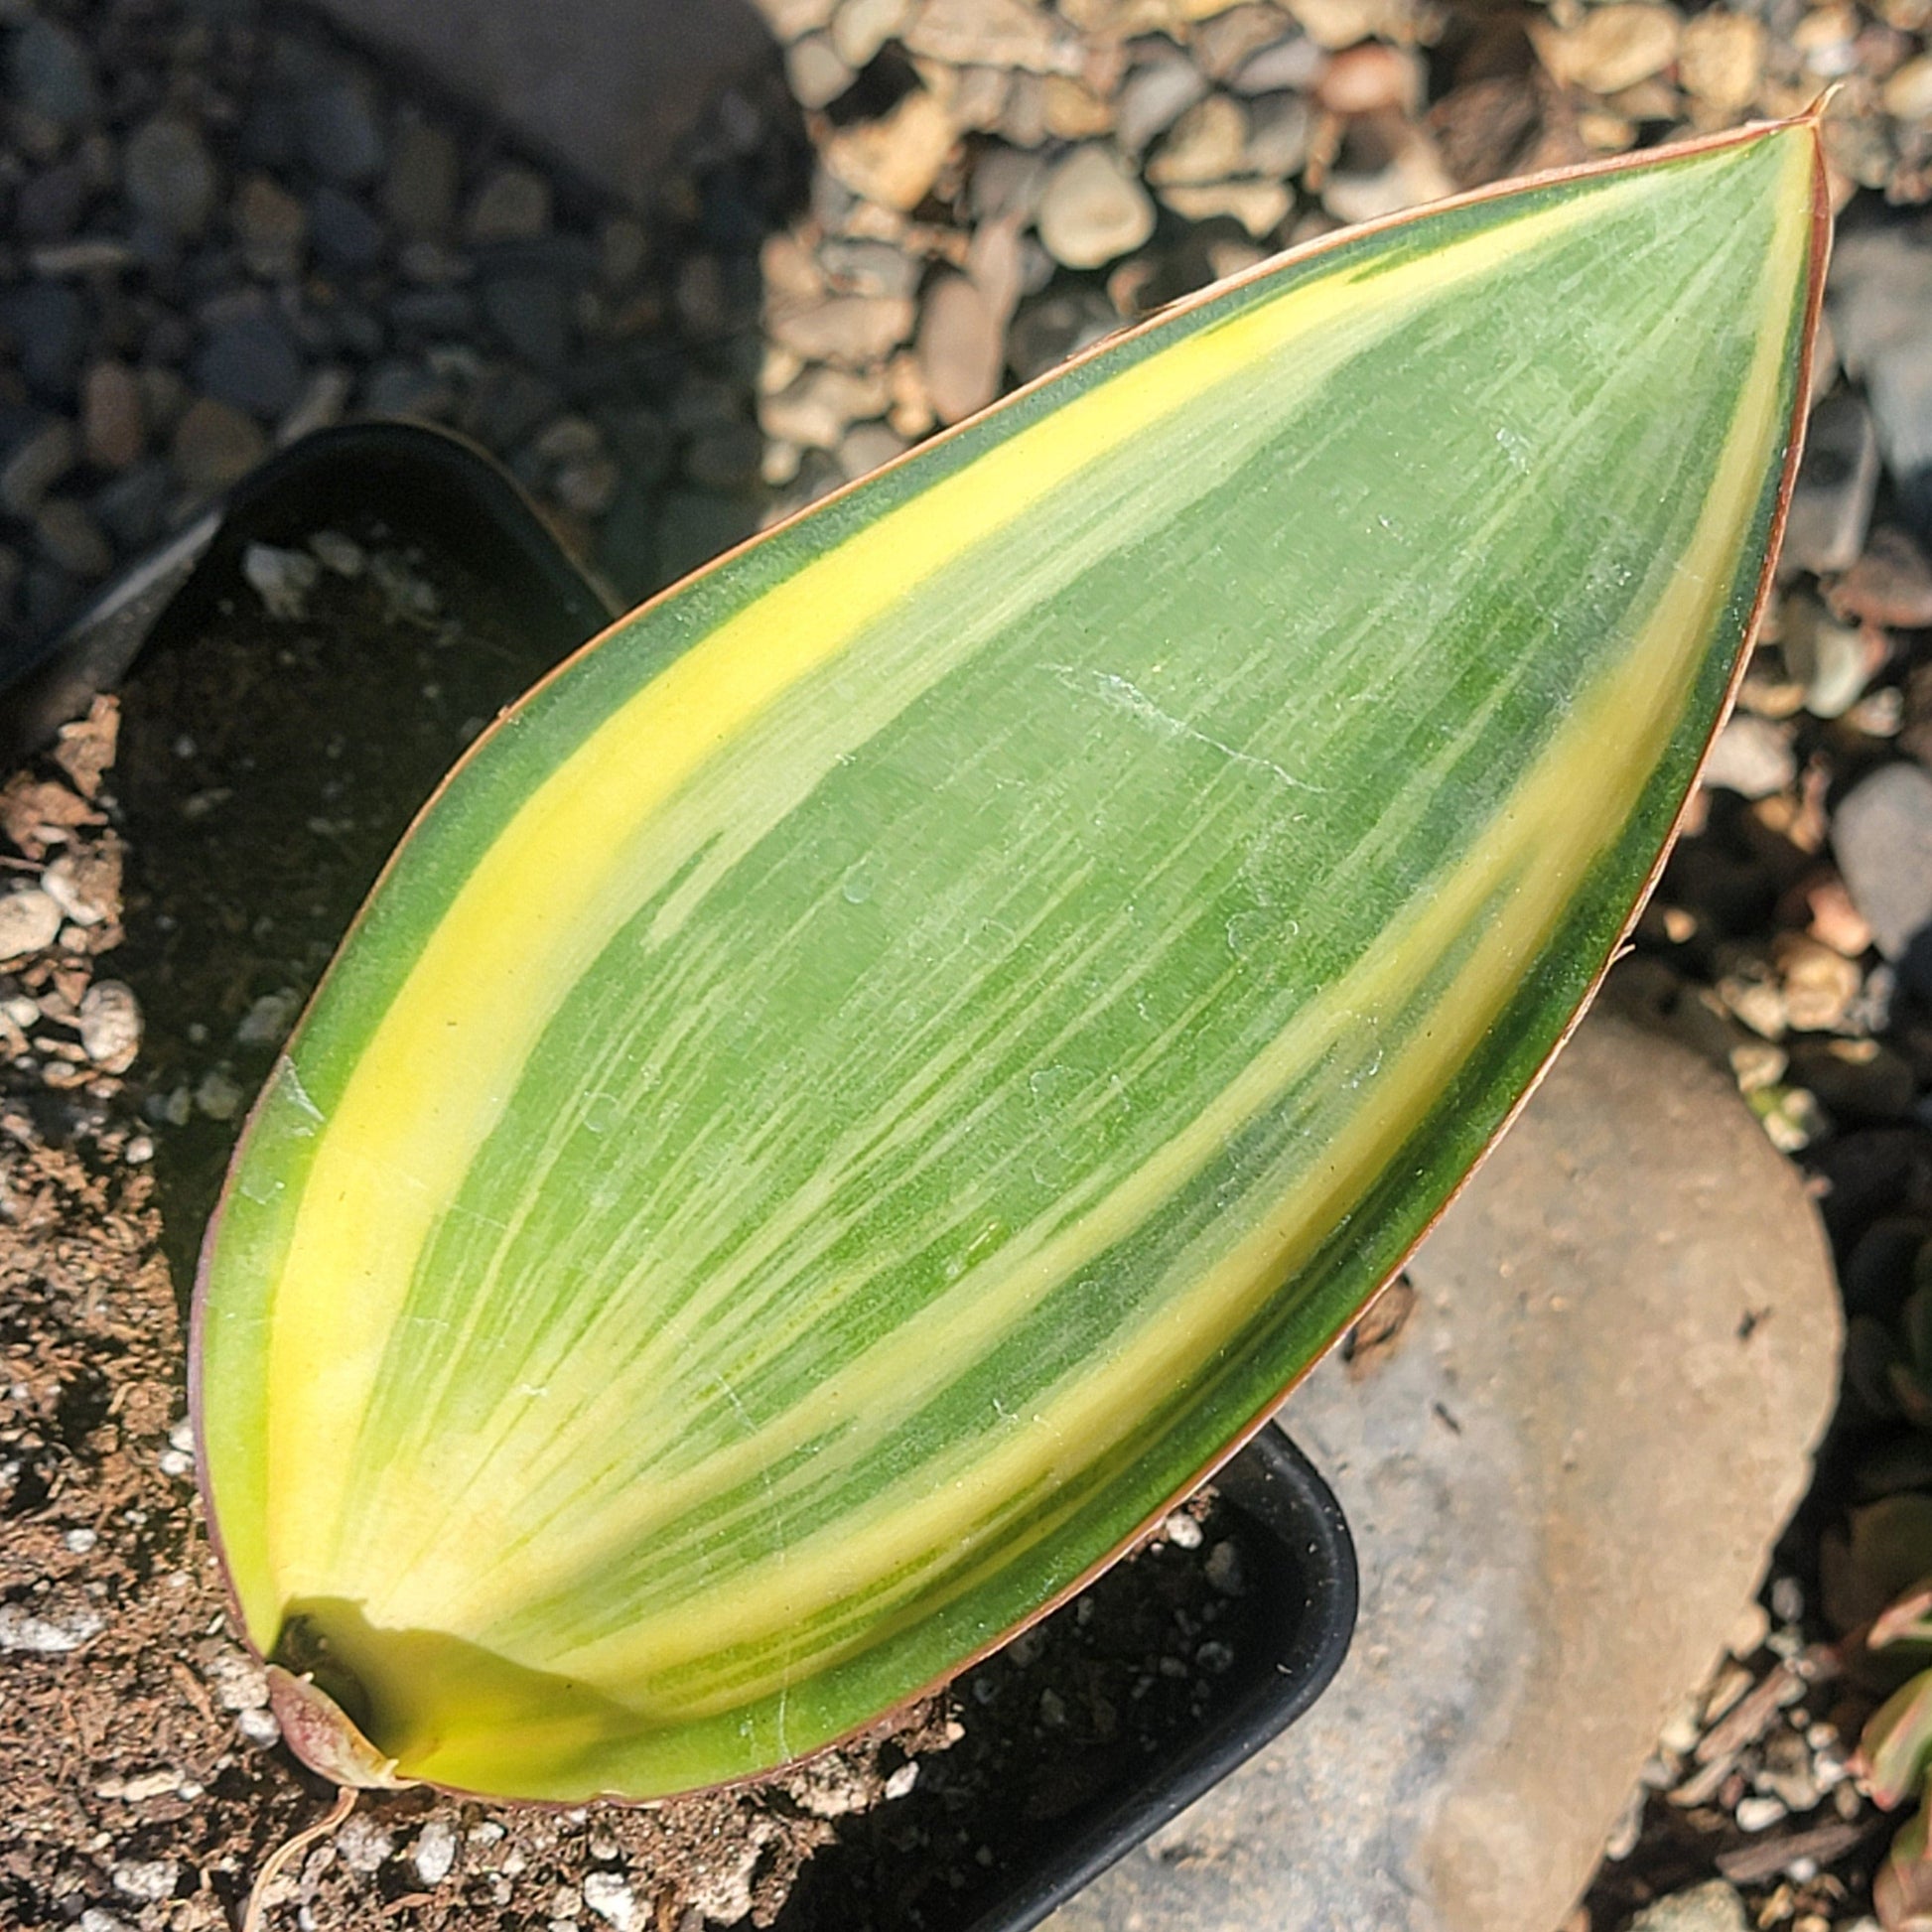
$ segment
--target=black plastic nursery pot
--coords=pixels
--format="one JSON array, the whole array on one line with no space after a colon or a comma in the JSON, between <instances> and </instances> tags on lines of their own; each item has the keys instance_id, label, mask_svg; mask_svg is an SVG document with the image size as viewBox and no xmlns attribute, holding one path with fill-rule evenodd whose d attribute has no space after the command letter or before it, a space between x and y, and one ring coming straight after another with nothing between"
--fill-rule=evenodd
<instances>
[{"instance_id":1,"label":"black plastic nursery pot","mask_svg":"<svg viewBox=\"0 0 1932 1932\"><path fill-rule=\"evenodd\" d=\"M494 462L453 436L413 426L375 424L325 430L275 457L201 520L116 583L63 637L0 665L0 747L11 763L111 688L127 691L118 784L137 868L143 857L142 795L191 820L205 798L240 816L274 812L277 746L323 736L325 757L387 765L384 734L409 743L394 761L387 812L352 828L362 847L335 864L341 827L313 815L295 830L330 866L266 832L220 861L238 897L300 879L306 968L339 937L381 858L457 748L439 745L417 711L502 704L611 621L613 610ZM1347 1525L1325 1482L1273 1424L1214 1477L1214 1503L1189 1530L1148 1550L960 1681L965 1741L925 1761L912 1795L841 1826L839 1841L810 1860L776 1923L782 1932L1025 1932L1304 1714L1332 1680L1353 1634L1358 1583ZM401 611L408 650L373 634L349 640L365 656L311 661L277 643L274 625L250 628L262 595L260 544L307 559L324 533L346 537L348 551L418 560L446 598L472 602L492 663L482 680L462 676L440 603ZM167 1038L195 1031L187 1018L258 927L220 907L157 937L142 932L143 890L129 893L127 973L168 951L199 974L179 1013L153 1017L149 1111L172 1125L156 1152L170 1248L181 1280L226 1160L233 1116L168 1094ZM1109 1698L1093 1690L1090 1620L1103 1629L1160 1630L1175 1665L1135 1675L1115 1701L1148 1699L1168 1715L1115 1743L1061 1717L1042 1729L1037 1712L1070 1701L1019 1667L1058 1656L1106 1717ZM195 791L198 738L241 735L240 779ZM1205 1611L1175 1608L1177 1570L1191 1544L1218 1593ZM146 690L168 694L167 744L140 717ZM198 669L197 650L219 628L230 656ZM199 875L167 904L202 905L213 888ZM423 586L407 569L390 589L406 608ZM1174 1691L1184 1657L1203 1660L1184 1699ZM202 840L175 832L192 872ZM331 697L361 698L332 717Z\"/></svg>"}]
</instances>

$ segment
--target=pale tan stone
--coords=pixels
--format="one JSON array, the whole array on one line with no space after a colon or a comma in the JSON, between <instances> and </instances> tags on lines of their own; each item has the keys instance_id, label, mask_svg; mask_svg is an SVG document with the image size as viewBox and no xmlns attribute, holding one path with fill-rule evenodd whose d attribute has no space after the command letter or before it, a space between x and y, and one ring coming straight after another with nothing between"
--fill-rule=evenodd
<instances>
[{"instance_id":1,"label":"pale tan stone","mask_svg":"<svg viewBox=\"0 0 1932 1932\"><path fill-rule=\"evenodd\" d=\"M1932 121L1932 54L1921 54L1900 67L1884 83L1881 98L1886 112L1897 119L1915 122Z\"/></svg>"},{"instance_id":2,"label":"pale tan stone","mask_svg":"<svg viewBox=\"0 0 1932 1932\"><path fill-rule=\"evenodd\" d=\"M759 400L759 421L766 435L802 447L835 449L851 423L883 416L892 397L884 372L855 373L827 366L813 367L781 392Z\"/></svg>"},{"instance_id":3,"label":"pale tan stone","mask_svg":"<svg viewBox=\"0 0 1932 1932\"><path fill-rule=\"evenodd\" d=\"M1564 30L1533 20L1530 31L1544 65L1557 80L1607 96L1660 72L1676 60L1682 28L1674 9L1644 0L1618 0L1613 4L1590 9L1575 27Z\"/></svg>"},{"instance_id":4,"label":"pale tan stone","mask_svg":"<svg viewBox=\"0 0 1932 1932\"><path fill-rule=\"evenodd\" d=\"M1058 139L1077 141L1108 133L1113 123L1114 115L1110 103L1098 96L1081 81L1061 75L1049 75L1043 81L1043 116L1046 132Z\"/></svg>"},{"instance_id":5,"label":"pale tan stone","mask_svg":"<svg viewBox=\"0 0 1932 1932\"><path fill-rule=\"evenodd\" d=\"M909 10L909 0L842 0L830 26L832 44L841 59L857 69L868 66L888 40L899 30Z\"/></svg>"},{"instance_id":6,"label":"pale tan stone","mask_svg":"<svg viewBox=\"0 0 1932 1932\"><path fill-rule=\"evenodd\" d=\"M1748 107L1755 97L1763 73L1765 31L1757 18L1713 8L1689 21L1683 31L1678 56L1679 79L1688 92L1720 112L1736 112Z\"/></svg>"},{"instance_id":7,"label":"pale tan stone","mask_svg":"<svg viewBox=\"0 0 1932 1932\"><path fill-rule=\"evenodd\" d=\"M767 331L778 345L808 362L822 361L858 369L880 360L911 335L915 304L907 297L830 296L811 303L774 305L767 314Z\"/></svg>"},{"instance_id":8,"label":"pale tan stone","mask_svg":"<svg viewBox=\"0 0 1932 1932\"><path fill-rule=\"evenodd\" d=\"M1322 107L1345 116L1391 113L1413 114L1423 100L1424 76L1420 59L1412 50L1400 49L1375 41L1343 51L1330 63L1315 86L1315 98Z\"/></svg>"},{"instance_id":9,"label":"pale tan stone","mask_svg":"<svg viewBox=\"0 0 1932 1932\"><path fill-rule=\"evenodd\" d=\"M900 37L909 52L956 66L982 65L1047 73L1078 74L1084 67L1084 52L1077 38L1050 13L1024 0L924 0L900 30Z\"/></svg>"},{"instance_id":10,"label":"pale tan stone","mask_svg":"<svg viewBox=\"0 0 1932 1932\"><path fill-rule=\"evenodd\" d=\"M862 123L835 131L822 148L822 161L833 176L862 198L902 212L915 207L930 191L957 138L954 122L945 104L929 92L919 88L906 95L888 115L876 122Z\"/></svg>"},{"instance_id":11,"label":"pale tan stone","mask_svg":"<svg viewBox=\"0 0 1932 1932\"><path fill-rule=\"evenodd\" d=\"M1415 27L1413 10L1405 0L1287 0L1287 9L1318 46L1335 52L1378 35L1404 44L1414 39Z\"/></svg>"},{"instance_id":12,"label":"pale tan stone","mask_svg":"<svg viewBox=\"0 0 1932 1932\"><path fill-rule=\"evenodd\" d=\"M1248 117L1241 104L1225 95L1212 93L1189 108L1179 117L1145 170L1147 180L1158 188L1176 185L1220 182L1235 174L1241 166L1249 135Z\"/></svg>"},{"instance_id":13,"label":"pale tan stone","mask_svg":"<svg viewBox=\"0 0 1932 1932\"><path fill-rule=\"evenodd\" d=\"M1154 232L1154 207L1144 189L1111 149L1097 143L1076 148L1054 168L1043 193L1035 223L1041 242L1061 264L1075 269L1096 268L1140 246Z\"/></svg>"},{"instance_id":14,"label":"pale tan stone","mask_svg":"<svg viewBox=\"0 0 1932 1932\"><path fill-rule=\"evenodd\" d=\"M1280 182L1255 179L1237 179L1197 185L1178 184L1160 190L1160 199L1184 219L1199 221L1226 215L1238 221L1252 237L1259 238L1280 226L1294 207L1294 193Z\"/></svg>"}]
</instances>

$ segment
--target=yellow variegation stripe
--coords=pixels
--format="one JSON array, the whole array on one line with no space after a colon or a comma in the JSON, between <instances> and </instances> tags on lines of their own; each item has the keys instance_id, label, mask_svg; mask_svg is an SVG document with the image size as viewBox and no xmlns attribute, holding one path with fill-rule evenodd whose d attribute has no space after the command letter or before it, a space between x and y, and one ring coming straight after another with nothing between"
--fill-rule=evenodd
<instances>
[{"instance_id":1,"label":"yellow variegation stripe","mask_svg":"<svg viewBox=\"0 0 1932 1932\"><path fill-rule=\"evenodd\" d=\"M1799 129L1420 219L1215 299L775 538L617 632L485 743L405 852L250 1133L203 1284L203 1398L216 1512L251 1628L265 1646L291 1608L328 1635L404 1769L472 1787L555 1796L664 1789L751 1770L864 1721L1061 1587L1174 1491L1323 1341L1423 1224L1559 1033L1641 885L1726 685L1767 541L1811 287L1815 138ZM1463 513L1411 486L1433 465L1487 491ZM1672 447L1656 398L1673 383L1710 449ZM1404 559L1404 517L1455 546ZM1261 465L1311 481L1284 515ZM1295 549L1304 511L1337 573ZM1282 870L1293 845L1330 854L1320 872ZM1413 422L1387 392L1415 362ZM1508 601L1513 570L1549 621ZM1405 677L1444 683L1424 712Z\"/></svg>"}]
</instances>

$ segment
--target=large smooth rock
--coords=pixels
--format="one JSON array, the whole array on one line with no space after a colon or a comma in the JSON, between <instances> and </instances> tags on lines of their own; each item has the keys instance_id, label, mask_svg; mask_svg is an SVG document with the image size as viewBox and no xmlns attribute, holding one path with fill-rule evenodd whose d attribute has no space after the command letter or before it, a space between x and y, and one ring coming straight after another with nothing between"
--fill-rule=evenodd
<instances>
[{"instance_id":1,"label":"large smooth rock","mask_svg":"<svg viewBox=\"0 0 1932 1932\"><path fill-rule=\"evenodd\" d=\"M677 145L724 89L776 57L768 31L742 0L318 0L321 10L345 28L398 51L537 146L602 186L644 206Z\"/></svg>"},{"instance_id":2,"label":"large smooth rock","mask_svg":"<svg viewBox=\"0 0 1932 1932\"><path fill-rule=\"evenodd\" d=\"M1409 1268L1419 1301L1392 1348L1369 1365L1327 1360L1290 1401L1282 1419L1335 1485L1358 1540L1365 1594L1354 1648L1334 1686L1305 1721L1049 1921L1060 1932L1552 1932L1576 1899L1665 1719L1715 1662L1729 1623L1757 1586L1771 1541L1800 1496L1836 1388L1841 1313L1824 1237L1794 1170L1771 1148L1727 1081L1683 1047L1605 1014L1583 1028L1521 1119Z\"/></svg>"}]
</instances>

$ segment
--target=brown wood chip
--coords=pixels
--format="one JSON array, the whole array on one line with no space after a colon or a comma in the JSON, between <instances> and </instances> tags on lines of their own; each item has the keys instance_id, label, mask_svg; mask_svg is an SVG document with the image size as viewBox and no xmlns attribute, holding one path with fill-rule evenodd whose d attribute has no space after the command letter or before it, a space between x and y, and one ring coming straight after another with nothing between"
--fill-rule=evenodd
<instances>
[{"instance_id":1,"label":"brown wood chip","mask_svg":"<svg viewBox=\"0 0 1932 1932\"><path fill-rule=\"evenodd\" d=\"M1872 1817L1855 1823L1838 1822L1774 1838L1762 1839L1720 1854L1715 1862L1721 1874L1734 1884L1757 1884L1775 1875L1794 1862L1809 1859L1822 1866L1832 1863L1888 1825L1882 1818Z\"/></svg>"},{"instance_id":2,"label":"brown wood chip","mask_svg":"<svg viewBox=\"0 0 1932 1932\"><path fill-rule=\"evenodd\" d=\"M1760 1737L1781 1711L1799 1702L1811 1686L1831 1680L1839 1674L1839 1662L1827 1646L1814 1645L1794 1660L1781 1663L1735 1705L1727 1715L1699 1741L1694 1754L1699 1764L1710 1764L1722 1758L1729 1758Z\"/></svg>"}]
</instances>

